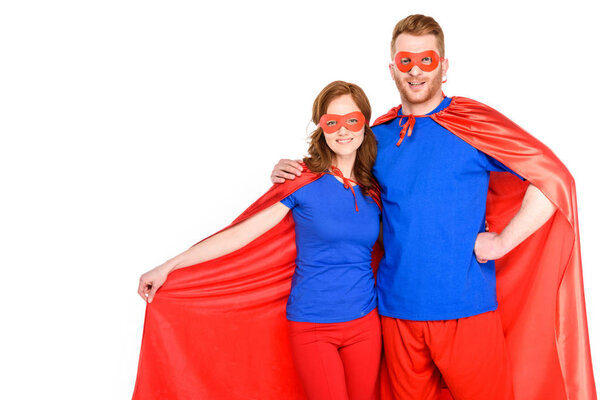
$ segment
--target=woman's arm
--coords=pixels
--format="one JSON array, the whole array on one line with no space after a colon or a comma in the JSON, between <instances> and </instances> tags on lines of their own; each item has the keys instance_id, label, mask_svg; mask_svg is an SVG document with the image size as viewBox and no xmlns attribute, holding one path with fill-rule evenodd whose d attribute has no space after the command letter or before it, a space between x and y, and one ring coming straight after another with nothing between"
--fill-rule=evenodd
<instances>
[{"instance_id":1,"label":"woman's arm","mask_svg":"<svg viewBox=\"0 0 600 400\"><path fill-rule=\"evenodd\" d=\"M282 220L289 210L286 206L278 202L244 221L209 238L195 245L191 248L142 275L139 283L138 294L150 304L156 292L165 282L169 273L174 270L214 259L239 249L252 241L275 226Z\"/></svg>"}]
</instances>

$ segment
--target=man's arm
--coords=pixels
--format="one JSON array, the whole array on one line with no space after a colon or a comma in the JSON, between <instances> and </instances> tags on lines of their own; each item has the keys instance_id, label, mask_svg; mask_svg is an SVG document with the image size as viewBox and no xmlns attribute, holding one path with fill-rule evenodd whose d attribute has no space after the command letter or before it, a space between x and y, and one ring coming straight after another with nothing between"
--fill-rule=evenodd
<instances>
[{"instance_id":1,"label":"man's arm","mask_svg":"<svg viewBox=\"0 0 600 400\"><path fill-rule=\"evenodd\" d=\"M272 173L271 178L272 183L283 183L287 179L293 180L296 176L300 176L302 171L302 167L297 160L281 159L275 166Z\"/></svg>"},{"instance_id":2,"label":"man's arm","mask_svg":"<svg viewBox=\"0 0 600 400\"><path fill-rule=\"evenodd\" d=\"M493 232L483 232L478 235L475 243L474 250L476 257L479 262L484 262L500 258L509 252L542 226L556 211L556 206L548 200L544 194L534 186L530 184L527 189L520 209L500 234Z\"/></svg>"}]
</instances>

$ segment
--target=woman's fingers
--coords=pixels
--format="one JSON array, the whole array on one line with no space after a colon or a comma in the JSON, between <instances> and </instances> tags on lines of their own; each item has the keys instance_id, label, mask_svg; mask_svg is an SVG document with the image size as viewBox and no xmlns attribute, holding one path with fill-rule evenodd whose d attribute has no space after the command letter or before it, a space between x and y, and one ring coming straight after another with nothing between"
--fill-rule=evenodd
<instances>
[{"instance_id":1,"label":"woman's fingers","mask_svg":"<svg viewBox=\"0 0 600 400\"><path fill-rule=\"evenodd\" d=\"M139 284L138 289L138 293L143 300L147 302L147 295L149 292L152 286L152 282L148 282L144 280L142 275Z\"/></svg>"},{"instance_id":2,"label":"woman's fingers","mask_svg":"<svg viewBox=\"0 0 600 400\"><path fill-rule=\"evenodd\" d=\"M151 303L155 295L155 294L159 287L159 285L153 284L148 294L148 303Z\"/></svg>"},{"instance_id":3,"label":"woman's fingers","mask_svg":"<svg viewBox=\"0 0 600 400\"><path fill-rule=\"evenodd\" d=\"M163 285L167 278L168 273L160 266L146 273L141 276L138 288L138 293L143 299L149 303L151 303L157 290Z\"/></svg>"}]
</instances>

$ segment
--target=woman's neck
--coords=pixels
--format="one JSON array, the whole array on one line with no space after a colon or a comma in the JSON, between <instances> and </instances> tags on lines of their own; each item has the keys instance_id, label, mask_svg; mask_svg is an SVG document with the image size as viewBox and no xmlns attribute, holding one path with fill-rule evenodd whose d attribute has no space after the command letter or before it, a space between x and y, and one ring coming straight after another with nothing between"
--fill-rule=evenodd
<instances>
[{"instance_id":1,"label":"woman's neck","mask_svg":"<svg viewBox=\"0 0 600 400\"><path fill-rule=\"evenodd\" d=\"M356 157L356 153L352 153L354 154L344 156L336 155L332 161L333 165L339 169L346 178L353 179L353 169Z\"/></svg>"}]
</instances>

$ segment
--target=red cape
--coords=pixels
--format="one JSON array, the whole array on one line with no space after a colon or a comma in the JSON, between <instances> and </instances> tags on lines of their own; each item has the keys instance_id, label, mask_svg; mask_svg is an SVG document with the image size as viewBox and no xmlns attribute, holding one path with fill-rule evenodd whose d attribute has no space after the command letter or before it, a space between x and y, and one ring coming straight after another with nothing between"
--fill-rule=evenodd
<instances>
[{"instance_id":1,"label":"red cape","mask_svg":"<svg viewBox=\"0 0 600 400\"><path fill-rule=\"evenodd\" d=\"M496 261L497 295L514 377L515 399L520 400L587 400L596 399L589 344L583 287L575 186L573 177L551 150L500 113L487 106L467 98L453 97L450 106L429 117L466 142L501 162L527 180L523 182L512 174L492 172L490 179L486 217L491 231L500 232L518 211L527 186L530 182L543 192L559 209L554 216L540 229L503 258ZM374 126L396 118L400 105L374 121Z\"/></svg>"},{"instance_id":2,"label":"red cape","mask_svg":"<svg viewBox=\"0 0 600 400\"><path fill-rule=\"evenodd\" d=\"M295 265L296 254L294 224L291 212L279 224L241 249L219 258L172 272L163 286L158 290L152 303L147 305L137 377L133 399L306 399L292 362L286 324L285 309ZM322 176L305 170L301 176L274 186L235 220L230 227L281 200L300 188ZM382 254L380 246L375 245L373 261L376 267ZM373 198L379 203L378 193L372 193Z\"/></svg>"},{"instance_id":3,"label":"red cape","mask_svg":"<svg viewBox=\"0 0 600 400\"><path fill-rule=\"evenodd\" d=\"M209 262L174 271L147 308L134 399L305 399L291 361L285 325L285 305L294 268L295 248L292 216L288 215L280 224L240 250ZM557 213L539 230L510 253L496 262L498 300L513 368L516 400L552 399L587 400L596 399L589 348L582 279L574 181L567 169L548 148L493 109L468 99L455 97L446 109L429 117L462 139L503 163L540 189L558 208ZM506 173L491 173L486 217L492 231L500 231L518 210L528 183ZM232 225L275 203L304 185L318 178L317 174L305 173L300 177L274 187L242 214ZM381 399L391 399L386 373L383 367ZM375 121L375 125L396 118L399 106ZM375 251L374 266L382 255Z\"/></svg>"}]
</instances>

